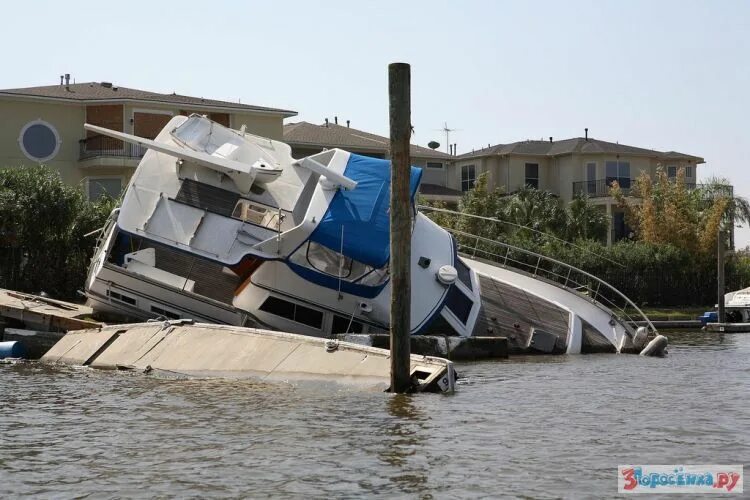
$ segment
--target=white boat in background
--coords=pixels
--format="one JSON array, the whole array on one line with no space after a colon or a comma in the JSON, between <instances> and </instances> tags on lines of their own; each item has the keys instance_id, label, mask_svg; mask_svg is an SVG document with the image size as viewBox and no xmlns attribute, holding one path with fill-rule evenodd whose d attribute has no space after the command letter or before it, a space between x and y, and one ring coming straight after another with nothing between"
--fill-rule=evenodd
<instances>
[{"instance_id":1,"label":"white boat in background","mask_svg":"<svg viewBox=\"0 0 750 500\"><path fill-rule=\"evenodd\" d=\"M85 288L89 303L98 313L114 314L123 319L138 320L156 317L264 328L321 337L339 333L387 333L391 287L388 273L390 162L334 149L294 160L287 144L227 128L200 115L174 117L153 141L87 124L86 129L148 148L115 212L100 236ZM632 350L656 329L631 301L598 278L542 256L438 226L414 207L412 242L411 334L431 333L462 336L507 336L512 352L583 352ZM419 187L421 169L411 168L412 205ZM644 321L648 328L636 331L633 320Z\"/></svg>"},{"instance_id":2,"label":"white boat in background","mask_svg":"<svg viewBox=\"0 0 750 500\"><path fill-rule=\"evenodd\" d=\"M750 323L750 287L748 287L743 289L725 294L725 309L726 321L729 323Z\"/></svg>"}]
</instances>

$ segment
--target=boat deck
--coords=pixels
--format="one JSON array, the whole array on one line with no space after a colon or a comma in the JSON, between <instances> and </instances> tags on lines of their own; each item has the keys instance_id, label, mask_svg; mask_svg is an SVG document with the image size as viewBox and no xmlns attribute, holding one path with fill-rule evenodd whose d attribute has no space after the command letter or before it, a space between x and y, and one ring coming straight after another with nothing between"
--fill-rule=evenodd
<instances>
[{"instance_id":1,"label":"boat deck","mask_svg":"<svg viewBox=\"0 0 750 500\"><path fill-rule=\"evenodd\" d=\"M537 329L554 334L558 340L556 349L564 349L567 339L569 324L569 313L552 303L528 293L521 289L483 275L479 274L480 284L482 292L482 306L473 335L484 336L504 336L508 338L509 349L513 352L525 351L529 345L532 329Z\"/></svg>"}]
</instances>

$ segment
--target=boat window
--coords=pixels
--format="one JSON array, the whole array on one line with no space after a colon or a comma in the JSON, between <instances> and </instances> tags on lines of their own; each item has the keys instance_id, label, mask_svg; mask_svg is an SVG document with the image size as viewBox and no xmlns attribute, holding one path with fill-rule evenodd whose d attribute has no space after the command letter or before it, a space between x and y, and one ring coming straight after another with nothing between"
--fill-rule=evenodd
<instances>
[{"instance_id":1,"label":"boat window","mask_svg":"<svg viewBox=\"0 0 750 500\"><path fill-rule=\"evenodd\" d=\"M446 307L465 325L467 321L474 302L463 293L455 286L450 286L446 299Z\"/></svg>"},{"instance_id":2,"label":"boat window","mask_svg":"<svg viewBox=\"0 0 750 500\"><path fill-rule=\"evenodd\" d=\"M274 230L279 230L280 219L278 210L273 210L245 199L241 199L237 201L232 214L232 217Z\"/></svg>"},{"instance_id":3,"label":"boat window","mask_svg":"<svg viewBox=\"0 0 750 500\"><path fill-rule=\"evenodd\" d=\"M458 257L456 257L455 262L456 263L455 267L457 271L458 278L469 290L473 290L471 280L471 276L470 271L467 265Z\"/></svg>"},{"instance_id":4,"label":"boat window","mask_svg":"<svg viewBox=\"0 0 750 500\"><path fill-rule=\"evenodd\" d=\"M107 290L107 295L113 300L121 302L132 305L136 305L136 299L129 296L112 291Z\"/></svg>"},{"instance_id":5,"label":"boat window","mask_svg":"<svg viewBox=\"0 0 750 500\"><path fill-rule=\"evenodd\" d=\"M440 313L438 315L421 334L428 335L439 335L456 336L460 335L446 320Z\"/></svg>"},{"instance_id":6,"label":"boat window","mask_svg":"<svg viewBox=\"0 0 750 500\"><path fill-rule=\"evenodd\" d=\"M364 326L362 323L355 320L350 320L350 318L337 315L334 315L332 324L331 333L335 334L342 333L363 333Z\"/></svg>"},{"instance_id":7,"label":"boat window","mask_svg":"<svg viewBox=\"0 0 750 500\"><path fill-rule=\"evenodd\" d=\"M282 299L274 296L269 296L260 307L260 310L278 316L319 329L322 328L323 312L291 302Z\"/></svg>"},{"instance_id":8,"label":"boat window","mask_svg":"<svg viewBox=\"0 0 750 500\"><path fill-rule=\"evenodd\" d=\"M180 319L180 315L169 310L158 307L151 305L151 312L168 319Z\"/></svg>"},{"instance_id":9,"label":"boat window","mask_svg":"<svg viewBox=\"0 0 750 500\"><path fill-rule=\"evenodd\" d=\"M314 242L309 242L301 247L289 259L296 264L311 268L328 275L348 281L368 286L378 286L388 281L389 273L387 265L381 268L374 268L363 263L352 259L319 244Z\"/></svg>"},{"instance_id":10,"label":"boat window","mask_svg":"<svg viewBox=\"0 0 750 500\"><path fill-rule=\"evenodd\" d=\"M323 246L311 241L308 245L307 252L307 260L312 267L317 270L329 275L341 278L345 278L350 276L352 269L352 260L342 254L333 251Z\"/></svg>"},{"instance_id":11,"label":"boat window","mask_svg":"<svg viewBox=\"0 0 750 500\"><path fill-rule=\"evenodd\" d=\"M366 269L366 273L354 281L360 284L370 286L380 286L388 280L389 276L389 270L388 265L381 268L372 268L368 266L364 266Z\"/></svg>"}]
</instances>

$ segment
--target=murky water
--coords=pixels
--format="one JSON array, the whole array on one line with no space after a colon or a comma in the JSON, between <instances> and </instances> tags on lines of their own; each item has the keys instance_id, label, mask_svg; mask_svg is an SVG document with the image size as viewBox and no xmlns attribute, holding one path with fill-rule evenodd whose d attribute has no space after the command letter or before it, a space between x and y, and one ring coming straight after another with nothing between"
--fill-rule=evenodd
<instances>
[{"instance_id":1,"label":"murky water","mask_svg":"<svg viewBox=\"0 0 750 500\"><path fill-rule=\"evenodd\" d=\"M351 497L355 496L468 497L544 497L599 498L616 496L616 465L628 463L750 463L750 335L671 334L670 356L665 359L604 355L516 358L507 362L489 362L457 365L463 377L455 395L396 396L323 387L282 387L243 382L156 379L141 375L66 368L50 368L37 363L0 365L0 493L4 499L33 494L44 497Z\"/></svg>"}]
</instances>

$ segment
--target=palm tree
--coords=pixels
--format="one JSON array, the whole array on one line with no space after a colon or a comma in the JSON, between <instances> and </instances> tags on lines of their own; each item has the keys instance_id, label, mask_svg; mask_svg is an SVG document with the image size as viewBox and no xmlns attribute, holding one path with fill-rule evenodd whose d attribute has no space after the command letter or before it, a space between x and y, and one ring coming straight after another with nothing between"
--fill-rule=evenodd
<instances>
[{"instance_id":1,"label":"palm tree","mask_svg":"<svg viewBox=\"0 0 750 500\"><path fill-rule=\"evenodd\" d=\"M697 191L703 203L711 205L722 198L727 200L726 207L724 211L724 218L722 222L722 229L728 232L731 240L730 246L734 247L734 227L740 227L745 224L750 223L750 202L747 198L739 196L734 196L733 187L727 178L711 177L705 181Z\"/></svg>"},{"instance_id":2,"label":"palm tree","mask_svg":"<svg viewBox=\"0 0 750 500\"><path fill-rule=\"evenodd\" d=\"M566 214L567 221L566 228L567 232L566 236L569 241L574 241L580 239L592 239L601 240L605 238L608 227L608 222L606 213L598 207L590 203L588 196L584 194L577 194L567 207Z\"/></svg>"},{"instance_id":3,"label":"palm tree","mask_svg":"<svg viewBox=\"0 0 750 500\"><path fill-rule=\"evenodd\" d=\"M526 186L512 195L500 214L499 218L510 221L518 225L528 227L537 231L548 232L557 235L565 236L566 218L565 211L561 208L557 196L548 191L542 191Z\"/></svg>"}]
</instances>

